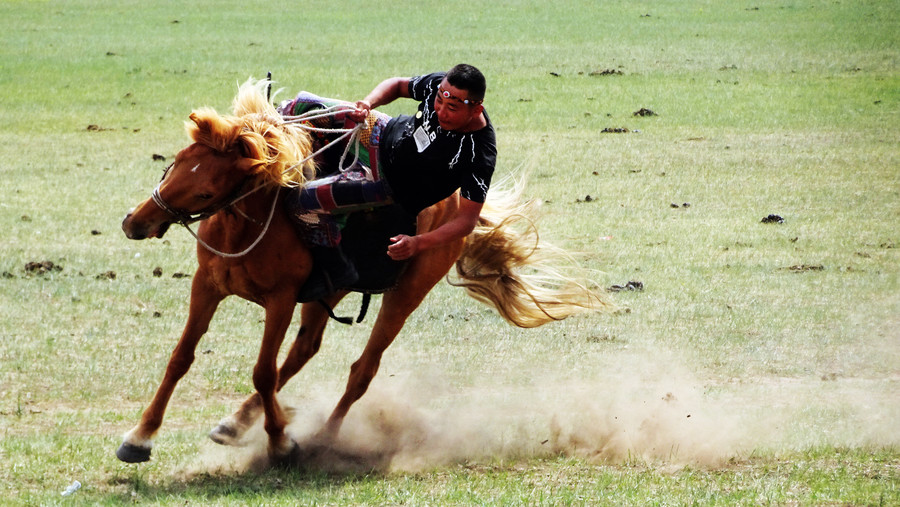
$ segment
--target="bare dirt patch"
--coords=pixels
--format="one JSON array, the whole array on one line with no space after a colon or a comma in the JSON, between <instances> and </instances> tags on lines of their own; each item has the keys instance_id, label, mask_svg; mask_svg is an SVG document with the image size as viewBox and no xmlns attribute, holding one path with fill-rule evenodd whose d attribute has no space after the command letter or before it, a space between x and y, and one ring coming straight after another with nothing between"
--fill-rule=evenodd
<instances>
[{"instance_id":1,"label":"bare dirt patch","mask_svg":"<svg viewBox=\"0 0 900 507\"><path fill-rule=\"evenodd\" d=\"M63 270L62 266L48 260L42 261L31 261L25 264L24 270L27 274L40 275L52 272L58 272Z\"/></svg>"}]
</instances>

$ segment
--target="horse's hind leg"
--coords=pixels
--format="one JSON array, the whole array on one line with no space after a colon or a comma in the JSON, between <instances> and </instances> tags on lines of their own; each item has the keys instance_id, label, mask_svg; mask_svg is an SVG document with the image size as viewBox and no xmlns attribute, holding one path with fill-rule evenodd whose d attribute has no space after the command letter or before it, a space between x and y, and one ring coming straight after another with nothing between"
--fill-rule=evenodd
<instances>
[{"instance_id":1,"label":"horse's hind leg","mask_svg":"<svg viewBox=\"0 0 900 507\"><path fill-rule=\"evenodd\" d=\"M188 371L194 359L197 344L208 328L209 323L222 297L204 283L205 278L198 273L192 285L189 315L184 331L169 360L164 377L152 401L143 413L140 423L125 435L123 443L116 452L117 457L122 461L133 463L148 461L150 457L153 437L161 425L167 405L177 383Z\"/></svg>"},{"instance_id":2,"label":"horse's hind leg","mask_svg":"<svg viewBox=\"0 0 900 507\"><path fill-rule=\"evenodd\" d=\"M461 241L456 248L450 247L440 250L432 250L425 254L418 256L403 276L396 288L384 294L381 309L366 346L358 360L352 365L345 392L330 416L321 434L324 440L333 440L337 435L343 420L350 408L367 390L379 367L383 353L388 348L400 331L410 315L421 303L430 290L441 279L458 256L461 245Z\"/></svg>"},{"instance_id":3,"label":"horse's hind leg","mask_svg":"<svg viewBox=\"0 0 900 507\"><path fill-rule=\"evenodd\" d=\"M304 304L301 309L301 326L295 339L278 373L278 379L277 390L280 391L287 382L302 369L305 365L318 351L320 347L324 330L328 322L328 316L323 307L317 302ZM209 433L209 437L217 443L224 445L238 445L246 432L255 422L262 413L261 397L255 393L246 399L235 413L226 417ZM333 307L339 302L343 294L333 297L327 302Z\"/></svg>"}]
</instances>

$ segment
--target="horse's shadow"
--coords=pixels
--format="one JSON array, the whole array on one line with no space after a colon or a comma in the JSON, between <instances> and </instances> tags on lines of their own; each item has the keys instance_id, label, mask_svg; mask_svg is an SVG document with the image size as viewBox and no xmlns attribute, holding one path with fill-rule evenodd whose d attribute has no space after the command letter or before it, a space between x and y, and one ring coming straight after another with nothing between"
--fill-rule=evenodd
<instances>
[{"instance_id":1,"label":"horse's shadow","mask_svg":"<svg viewBox=\"0 0 900 507\"><path fill-rule=\"evenodd\" d=\"M246 451L245 463L239 467L230 467L213 465L203 468L184 471L160 482L150 482L140 473L119 477L115 482L127 487L132 498L170 498L175 496L198 495L214 503L216 498L238 499L242 496L257 498L277 495L284 490L299 489L315 496L316 492L328 493L340 488L388 475L393 454L384 450L362 451L341 445L329 445L310 439L298 443L298 449L288 458L274 463L263 450Z\"/></svg>"},{"instance_id":2,"label":"horse's shadow","mask_svg":"<svg viewBox=\"0 0 900 507\"><path fill-rule=\"evenodd\" d=\"M288 471L298 471L310 473L326 473L336 475L352 475L356 474L369 475L373 473L384 473L388 471L397 451L381 447L377 449L362 449L334 443L324 443L315 438L311 438L297 443L297 447L288 457L274 462L266 456L260 456L258 464L252 470L280 469Z\"/></svg>"},{"instance_id":3,"label":"horse's shadow","mask_svg":"<svg viewBox=\"0 0 900 507\"><path fill-rule=\"evenodd\" d=\"M285 403L286 412L293 418L287 429L297 446L288 458L272 462L267 451L268 439L260 419L240 438L238 447L220 446L209 441L202 446L198 455L169 477L158 482L150 481L141 473L118 477L115 481L141 497L162 498L199 494L214 500L218 495L232 499L245 493L256 496L277 495L279 490L290 488L302 488L314 496L318 490L326 494L347 485L386 476L399 470L413 471L423 466L452 463L468 455L456 453L435 453L443 443L441 431L433 429L432 417L387 393L375 389L367 402L360 404L334 440L322 439L320 431L325 422L325 413L311 406L299 411Z\"/></svg>"}]
</instances>

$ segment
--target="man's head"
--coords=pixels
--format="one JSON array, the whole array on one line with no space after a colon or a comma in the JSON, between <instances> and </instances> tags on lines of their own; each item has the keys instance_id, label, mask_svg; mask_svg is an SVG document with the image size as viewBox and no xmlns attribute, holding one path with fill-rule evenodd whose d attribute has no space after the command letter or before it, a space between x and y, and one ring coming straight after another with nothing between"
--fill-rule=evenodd
<instances>
[{"instance_id":1,"label":"man's head","mask_svg":"<svg viewBox=\"0 0 900 507\"><path fill-rule=\"evenodd\" d=\"M440 86L434 105L441 127L446 130L457 131L470 131L483 127L482 113L484 108L482 104L486 89L486 81L483 75L477 68L466 64L458 64L447 73Z\"/></svg>"},{"instance_id":2,"label":"man's head","mask_svg":"<svg viewBox=\"0 0 900 507\"><path fill-rule=\"evenodd\" d=\"M446 79L448 83L457 88L468 92L468 100L478 103L482 102L484 98L486 90L486 81L484 76L476 67L466 64L459 64L450 69L446 75Z\"/></svg>"}]
</instances>

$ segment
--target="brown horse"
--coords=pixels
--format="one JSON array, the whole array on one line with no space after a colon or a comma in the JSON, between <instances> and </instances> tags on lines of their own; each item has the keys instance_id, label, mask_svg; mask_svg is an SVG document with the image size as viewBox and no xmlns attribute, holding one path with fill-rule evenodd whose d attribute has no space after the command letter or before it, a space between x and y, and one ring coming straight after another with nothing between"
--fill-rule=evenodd
<instances>
[{"instance_id":1,"label":"brown horse","mask_svg":"<svg viewBox=\"0 0 900 507\"><path fill-rule=\"evenodd\" d=\"M300 329L280 369L276 359L294 312L298 292L311 271L311 256L283 207L287 187L302 185L314 172L313 164L304 161L311 151L310 138L304 131L286 124L264 96L260 83L243 85L233 103L234 115L222 117L209 109L195 110L186 126L193 143L179 153L152 195L127 215L121 227L132 240L163 236L171 224L199 221L197 254L199 266L193 278L187 323L169 361L162 382L137 426L127 433L116 455L125 462L148 461L153 441L176 383L190 370L196 348L221 300L232 294L261 305L265 310L264 334L252 376L256 391L234 414L223 419L209 436L218 443L235 444L262 413L272 459L287 459L298 447L283 431L288 420L275 395L318 351L329 316L321 304L302 304ZM350 406L365 393L378 368L383 353L396 337L409 316L456 262L459 281L474 297L495 307L506 320L520 327L533 327L580 312L602 310L611 307L605 296L559 275L552 265L560 253L539 243L533 227L514 227L517 220L527 217L530 206L506 203L493 192L486 205L478 227L468 238L439 249L425 251L413 258L395 288L386 293L369 339L359 359L352 365L346 389L321 432L326 439L335 437ZM459 207L457 194L423 211L417 218L418 232L430 231L449 221ZM333 308L347 293L342 291L324 300Z\"/></svg>"}]
</instances>

